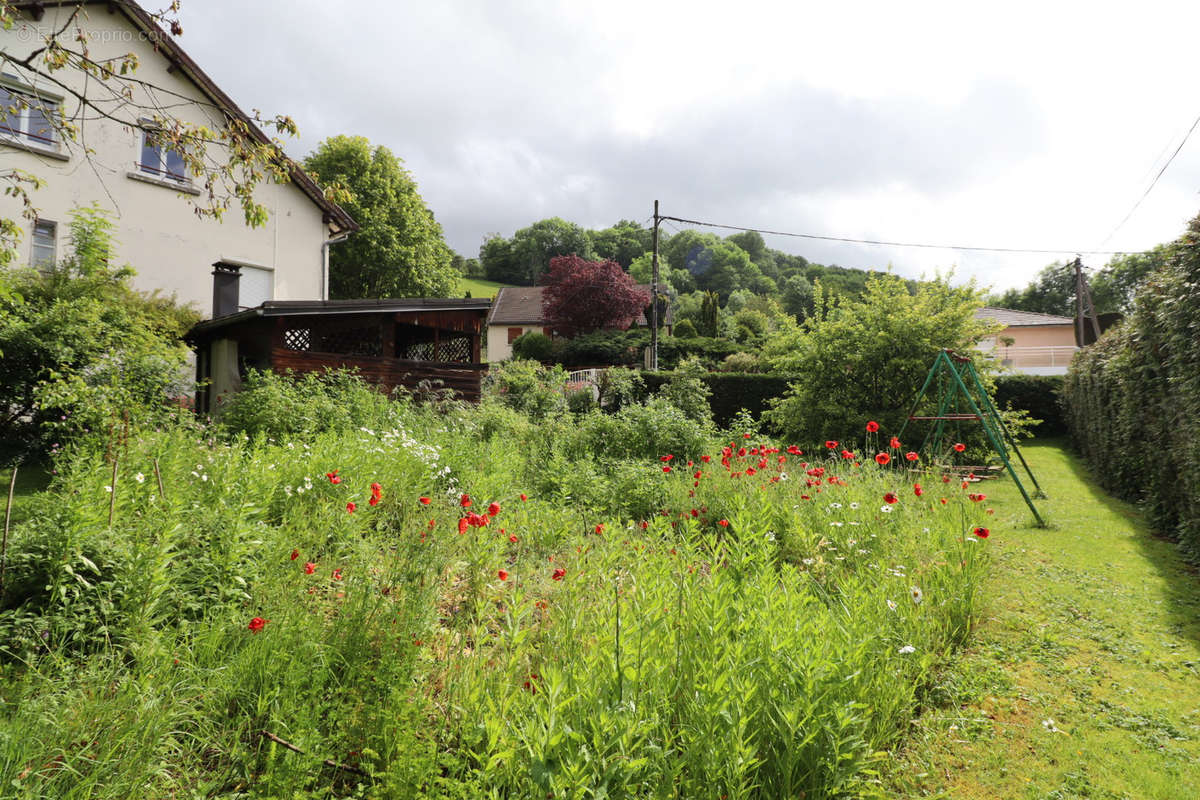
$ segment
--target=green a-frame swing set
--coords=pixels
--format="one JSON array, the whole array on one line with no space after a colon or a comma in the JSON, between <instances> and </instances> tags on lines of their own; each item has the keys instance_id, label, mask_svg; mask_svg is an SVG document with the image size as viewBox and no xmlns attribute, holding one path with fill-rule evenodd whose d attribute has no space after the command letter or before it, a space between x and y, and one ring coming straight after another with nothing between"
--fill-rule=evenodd
<instances>
[{"instance_id":1,"label":"green a-frame swing set","mask_svg":"<svg viewBox=\"0 0 1200 800\"><path fill-rule=\"evenodd\" d=\"M1010 451L1016 455L1033 485L1037 497L1046 497L1024 457L979 378L971 359L943 349L938 354L905 422L898 435L901 439L909 422L935 422L923 441L919 452L929 452L928 447L932 441L934 453L940 451L947 422L979 422L988 441L997 454L1037 521L1039 527L1045 527L1045 523L1010 460ZM937 413L931 416L918 416L922 402L931 389L936 389L938 396Z\"/></svg>"}]
</instances>

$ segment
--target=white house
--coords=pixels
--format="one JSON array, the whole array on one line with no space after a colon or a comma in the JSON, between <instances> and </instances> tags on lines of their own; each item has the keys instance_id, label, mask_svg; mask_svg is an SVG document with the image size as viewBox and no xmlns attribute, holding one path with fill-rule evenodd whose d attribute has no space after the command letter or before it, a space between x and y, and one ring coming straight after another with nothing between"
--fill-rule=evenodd
<instances>
[{"instance_id":1,"label":"white house","mask_svg":"<svg viewBox=\"0 0 1200 800\"><path fill-rule=\"evenodd\" d=\"M222 312L255 306L267 300L323 300L328 298L328 242L358 228L346 212L327 200L317 184L289 161L290 183L260 183L254 197L268 209L269 221L258 229L247 226L236 200L222 221L198 216L189 200L202 195L176 154L153 143L143 128L93 114L79 124L77 141L64 141L45 120L49 113L70 121L79 106L74 91L97 97L105 88L93 77L85 87L83 72L69 68L52 73L61 86L16 64L42 44L45 32L59 29L78 8L77 26L88 32L90 57L97 61L132 52L140 62L134 76L152 89L135 86L131 100L136 106L167 108L181 120L219 130L231 119L249 123L251 136L264 143L267 138L139 4L128 0L10 3L20 11L13 28L0 31L0 49L5 55L0 70L0 171L19 169L41 178L46 185L31 194L37 222L22 219L20 202L10 197L0 198L0 215L25 227L17 262L32 265L60 258L69 245L67 224L72 208L97 203L116 223L115 264L129 263L137 272L135 287L176 295L181 302L192 303L206 316L213 316L214 281L225 281L224 295L233 306ZM70 32L62 40L72 45Z\"/></svg>"}]
</instances>

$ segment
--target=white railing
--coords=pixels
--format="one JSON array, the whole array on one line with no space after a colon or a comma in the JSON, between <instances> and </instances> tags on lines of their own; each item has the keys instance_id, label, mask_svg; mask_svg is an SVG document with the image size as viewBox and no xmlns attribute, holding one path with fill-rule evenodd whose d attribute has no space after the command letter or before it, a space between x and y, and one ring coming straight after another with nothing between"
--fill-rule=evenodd
<instances>
[{"instance_id":1,"label":"white railing","mask_svg":"<svg viewBox=\"0 0 1200 800\"><path fill-rule=\"evenodd\" d=\"M1068 367L1074 354L1079 349L1072 345L1060 345L1056 346L1001 346L996 350L1004 365L1019 369L1027 367Z\"/></svg>"},{"instance_id":2,"label":"white railing","mask_svg":"<svg viewBox=\"0 0 1200 800\"><path fill-rule=\"evenodd\" d=\"M570 372L568 376L568 383L596 384L600 370L594 368L592 369L578 370Z\"/></svg>"}]
</instances>

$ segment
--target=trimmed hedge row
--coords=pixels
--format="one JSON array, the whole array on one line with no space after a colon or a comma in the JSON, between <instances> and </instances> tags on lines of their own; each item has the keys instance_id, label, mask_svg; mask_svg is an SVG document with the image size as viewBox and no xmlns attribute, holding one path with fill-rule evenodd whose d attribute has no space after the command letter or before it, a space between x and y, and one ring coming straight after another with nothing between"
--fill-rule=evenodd
<instances>
[{"instance_id":1,"label":"trimmed hedge row","mask_svg":"<svg viewBox=\"0 0 1200 800\"><path fill-rule=\"evenodd\" d=\"M741 409L745 408L757 418L761 417L762 412L768 409L770 399L783 396L791 382L798 380L797 376L772 374L728 373L707 373L700 377L712 392L709 401L715 423L722 427L728 425ZM669 380L670 374L662 372L641 372L647 391L653 393Z\"/></svg>"},{"instance_id":2,"label":"trimmed hedge row","mask_svg":"<svg viewBox=\"0 0 1200 800\"><path fill-rule=\"evenodd\" d=\"M998 408L1003 409L1011 404L1012 409L1028 411L1032 418L1042 420L1042 424L1032 430L1037 436L1054 436L1067 434L1068 430L1060 399L1064 381L1063 376L1015 375L1005 375L996 378L995 401Z\"/></svg>"},{"instance_id":3,"label":"trimmed hedge row","mask_svg":"<svg viewBox=\"0 0 1200 800\"><path fill-rule=\"evenodd\" d=\"M1120 497L1143 502L1156 529L1177 540L1188 559L1200 563L1200 389L1200 237L1200 220L1198 216L1172 248L1166 265L1146 279L1135 300L1134 310L1125 322L1076 355L1066 379L1063 392L1069 427L1074 441L1105 488Z\"/></svg>"}]
</instances>

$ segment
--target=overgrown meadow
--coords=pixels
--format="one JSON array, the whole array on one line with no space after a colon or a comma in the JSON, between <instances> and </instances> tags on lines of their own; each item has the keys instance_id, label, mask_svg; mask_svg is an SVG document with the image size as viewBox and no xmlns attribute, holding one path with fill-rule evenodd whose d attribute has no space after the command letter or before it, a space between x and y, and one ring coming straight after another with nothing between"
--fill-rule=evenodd
<instances>
[{"instance_id":1,"label":"overgrown meadow","mask_svg":"<svg viewBox=\"0 0 1200 800\"><path fill-rule=\"evenodd\" d=\"M55 482L10 539L0 627L0 787L12 797L654 797L719 798L858 797L878 792L875 769L902 737L939 665L970 629L986 554L986 502L970 487L908 459L883 430L858 440L800 447L763 438L748 420L721 434L658 399L612 412L526 414L490 401L479 407L384 401L348 382L326 399L329 424L274 437L249 423L236 430L182 419L153 429L114 430L57 456ZM261 395L229 419L277 414L288 399L277 392L269 403Z\"/></svg>"}]
</instances>

